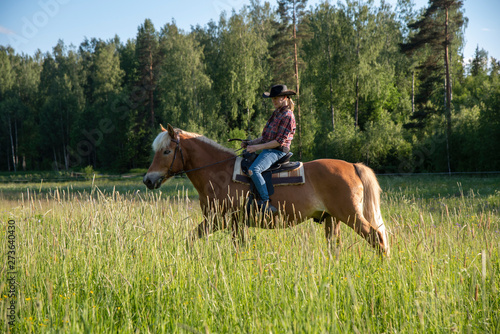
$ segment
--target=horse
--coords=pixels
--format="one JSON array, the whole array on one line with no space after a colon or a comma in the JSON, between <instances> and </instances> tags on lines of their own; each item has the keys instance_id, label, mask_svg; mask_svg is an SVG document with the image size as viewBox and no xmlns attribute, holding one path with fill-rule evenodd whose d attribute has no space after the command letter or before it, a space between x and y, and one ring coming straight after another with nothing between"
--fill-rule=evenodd
<instances>
[{"instance_id":1,"label":"horse","mask_svg":"<svg viewBox=\"0 0 500 334\"><path fill-rule=\"evenodd\" d=\"M382 255L389 256L390 249L388 237L380 209L380 197L381 189L373 170L361 163L350 163L345 161L332 159L321 159L303 163L306 183L301 185L277 186L271 200L278 209L280 219L275 218L247 221L244 225L263 228L292 227L312 218L317 222L324 224L327 243L331 246L334 235L340 243L340 222L345 223L364 239ZM162 130L153 141L152 146L154 153L153 161L143 179L143 183L150 189L156 189L169 179L177 175L185 173L197 191L204 219L191 233L192 240L204 237L220 229L231 227L235 239L241 232L242 212L246 211L240 201L248 195L248 185L237 183L231 179L237 156L235 151L227 148L202 135L174 128L169 124L166 129L162 126ZM214 216L223 217L215 220Z\"/></svg>"}]
</instances>

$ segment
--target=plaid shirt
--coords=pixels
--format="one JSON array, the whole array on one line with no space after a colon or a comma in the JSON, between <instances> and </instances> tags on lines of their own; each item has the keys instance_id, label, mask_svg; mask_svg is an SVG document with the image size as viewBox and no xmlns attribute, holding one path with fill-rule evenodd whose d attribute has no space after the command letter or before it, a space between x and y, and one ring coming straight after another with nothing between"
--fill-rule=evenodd
<instances>
[{"instance_id":1,"label":"plaid shirt","mask_svg":"<svg viewBox=\"0 0 500 334\"><path fill-rule=\"evenodd\" d=\"M293 112L286 106L280 108L275 110L272 115L267 122L263 130L262 135L262 142L265 143L275 140L281 145L281 149L285 148L289 149L292 140L295 132L296 126L295 118Z\"/></svg>"}]
</instances>

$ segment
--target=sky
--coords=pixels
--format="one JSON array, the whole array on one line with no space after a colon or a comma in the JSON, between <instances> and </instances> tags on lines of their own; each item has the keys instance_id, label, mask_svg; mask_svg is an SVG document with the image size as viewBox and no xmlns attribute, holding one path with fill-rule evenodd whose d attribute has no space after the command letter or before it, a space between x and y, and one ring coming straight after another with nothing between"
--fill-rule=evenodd
<instances>
[{"instance_id":1,"label":"sky","mask_svg":"<svg viewBox=\"0 0 500 334\"><path fill-rule=\"evenodd\" d=\"M151 19L157 31L164 25L174 20L178 27L188 32L196 25L205 26L211 19L217 22L222 11L229 13L233 10L239 11L243 6L249 4L250 0L125 0L118 1L112 0L3 0L0 4L0 45L13 47L16 52L32 55L39 49L44 53L50 52L60 38L67 45L78 47L85 38L98 38L106 40L118 35L123 43L130 38L135 38L138 26L147 18ZM466 44L464 50L465 60L472 57L477 46L486 50L490 56L500 60L500 20L497 16L500 12L500 0L464 0L465 15L469 20L466 30ZM417 9L427 6L427 0L414 0ZM307 5L315 7L325 0L309 0ZM385 0L394 6L397 0ZM269 0L272 6L276 7L276 0ZM330 0L330 4L338 1Z\"/></svg>"}]
</instances>

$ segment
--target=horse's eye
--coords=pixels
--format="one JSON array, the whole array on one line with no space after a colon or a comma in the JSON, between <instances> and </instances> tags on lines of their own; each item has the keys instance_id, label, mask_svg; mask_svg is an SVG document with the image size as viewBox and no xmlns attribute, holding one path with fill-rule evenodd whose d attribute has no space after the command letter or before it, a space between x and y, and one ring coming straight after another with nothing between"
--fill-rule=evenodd
<instances>
[{"instance_id":1,"label":"horse's eye","mask_svg":"<svg viewBox=\"0 0 500 334\"><path fill-rule=\"evenodd\" d=\"M168 155L171 151L170 150L166 150L162 153L164 153L164 155Z\"/></svg>"}]
</instances>

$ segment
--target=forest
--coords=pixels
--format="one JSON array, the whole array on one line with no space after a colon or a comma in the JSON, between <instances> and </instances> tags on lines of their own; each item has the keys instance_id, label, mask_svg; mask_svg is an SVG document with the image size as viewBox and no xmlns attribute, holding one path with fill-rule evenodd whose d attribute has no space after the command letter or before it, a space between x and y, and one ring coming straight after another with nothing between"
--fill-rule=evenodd
<instances>
[{"instance_id":1,"label":"forest","mask_svg":"<svg viewBox=\"0 0 500 334\"><path fill-rule=\"evenodd\" d=\"M87 38L78 46L67 45L61 40L48 53L20 54L9 46L0 46L0 171L16 172L42 170L79 171L90 165L96 170L121 173L150 166L151 144L162 123L201 134L227 146L228 138L256 138L273 110L271 102L261 96L272 84L281 83L300 93L294 98L297 128L292 147L295 159L305 161L322 158L332 158L364 163L381 173L500 171L500 62L478 45L473 59L467 60L463 57L464 34L467 24L462 0L430 0L426 8L415 8L410 0L399 0L394 7L384 2L346 0L336 4L326 1L314 7L308 5L306 0L279 0L276 7L258 0L253 0L239 12L222 13L218 20L191 27L190 31L181 30L174 20L156 28L148 18L138 27L136 38L123 41L117 36L110 40Z\"/></svg>"}]
</instances>

